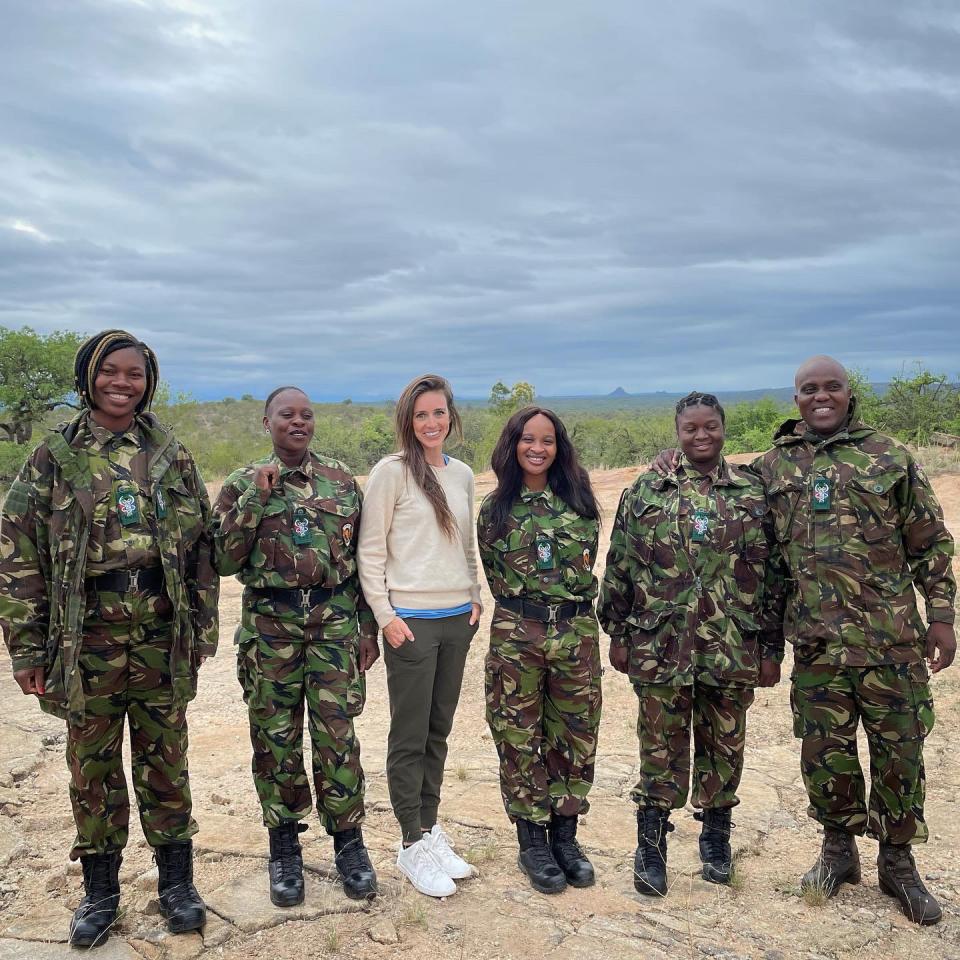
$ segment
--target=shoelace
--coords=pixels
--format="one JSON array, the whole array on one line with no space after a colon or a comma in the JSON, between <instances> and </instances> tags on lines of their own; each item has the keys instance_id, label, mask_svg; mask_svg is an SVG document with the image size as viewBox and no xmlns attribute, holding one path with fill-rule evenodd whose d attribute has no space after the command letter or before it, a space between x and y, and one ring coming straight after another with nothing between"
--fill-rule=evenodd
<instances>
[{"instance_id":1,"label":"shoelace","mask_svg":"<svg viewBox=\"0 0 960 960\"><path fill-rule=\"evenodd\" d=\"M549 847L545 845L536 845L527 848L525 853L533 859L535 867L557 866Z\"/></svg>"},{"instance_id":2,"label":"shoelace","mask_svg":"<svg viewBox=\"0 0 960 960\"><path fill-rule=\"evenodd\" d=\"M581 846L575 837L558 837L552 845L556 848L564 855L568 857L579 858L583 858L585 855Z\"/></svg>"},{"instance_id":3,"label":"shoelace","mask_svg":"<svg viewBox=\"0 0 960 960\"><path fill-rule=\"evenodd\" d=\"M643 825L643 836L646 843L651 846L658 847L661 842L665 842L665 834L674 831L675 827L672 822L662 820L658 817L645 817Z\"/></svg>"},{"instance_id":4,"label":"shoelace","mask_svg":"<svg viewBox=\"0 0 960 960\"><path fill-rule=\"evenodd\" d=\"M359 840L355 839L350 841L336 853L336 858L342 870L347 873L369 870L368 859L365 848L361 844Z\"/></svg>"},{"instance_id":5,"label":"shoelace","mask_svg":"<svg viewBox=\"0 0 960 960\"><path fill-rule=\"evenodd\" d=\"M165 873L168 878L172 875L183 874L183 879L173 883L165 884L163 895L174 910L182 903L198 899L199 895L193 885L191 873L191 856L189 850L185 848L173 851L168 857Z\"/></svg>"},{"instance_id":6,"label":"shoelace","mask_svg":"<svg viewBox=\"0 0 960 960\"><path fill-rule=\"evenodd\" d=\"M283 879L285 873L289 871L295 874L298 872L296 862L300 857L300 851L297 845L297 834L292 831L284 831L279 838L279 858L274 863L279 879Z\"/></svg>"}]
</instances>

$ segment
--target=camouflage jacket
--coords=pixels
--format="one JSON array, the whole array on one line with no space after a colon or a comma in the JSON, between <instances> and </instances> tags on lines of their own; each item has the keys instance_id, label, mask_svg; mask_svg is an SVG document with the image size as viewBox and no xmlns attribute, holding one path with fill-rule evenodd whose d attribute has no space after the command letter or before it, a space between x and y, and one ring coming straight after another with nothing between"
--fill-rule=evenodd
<instances>
[{"instance_id":1,"label":"camouflage jacket","mask_svg":"<svg viewBox=\"0 0 960 960\"><path fill-rule=\"evenodd\" d=\"M524 487L512 506L506 530L496 537L491 525L492 493L482 502L478 518L478 549L493 598L522 596L539 602L592 601L597 595L597 577L592 573L598 547L599 521L579 516L548 487L542 492L531 491Z\"/></svg>"},{"instance_id":2,"label":"camouflage jacket","mask_svg":"<svg viewBox=\"0 0 960 960\"><path fill-rule=\"evenodd\" d=\"M773 448L751 465L765 485L775 527L776 547L788 576L784 630L799 660L862 667L895 662L915 662L923 659L925 631L918 611L914 583L926 597L928 621L953 622L956 585L951 566L953 540L945 527L941 508L924 473L903 445L854 419L850 423L826 440L810 432L803 421L789 420L778 431Z\"/></svg>"},{"instance_id":3,"label":"camouflage jacket","mask_svg":"<svg viewBox=\"0 0 960 960\"><path fill-rule=\"evenodd\" d=\"M643 473L622 497L612 533L597 613L613 644L630 647L629 673L632 682L683 685L699 682L750 686L759 682L759 657L782 661L783 639L781 628L782 582L777 569L769 563L772 531L762 486L747 472L722 460L705 493L701 493L701 477L682 460L677 472L663 478L652 472ZM705 523L695 542L694 524Z\"/></svg>"},{"instance_id":4,"label":"camouflage jacket","mask_svg":"<svg viewBox=\"0 0 960 960\"><path fill-rule=\"evenodd\" d=\"M103 449L89 442L85 411L69 423L57 428L34 450L11 487L4 504L0 524L0 617L14 670L46 666L45 692L40 705L49 713L79 721L84 715L85 697L77 665L85 608L85 584L96 510L93 476L112 469ZM171 663L174 699L183 703L195 696L198 658L215 654L217 643L219 580L213 568L209 528L209 503L205 486L189 453L150 413L136 417L142 436L148 486L137 491L140 501L148 504L173 615Z\"/></svg>"},{"instance_id":5,"label":"camouflage jacket","mask_svg":"<svg viewBox=\"0 0 960 960\"><path fill-rule=\"evenodd\" d=\"M257 596L253 589L244 590L243 615L236 637L237 643L263 634L298 640L309 638L313 627L329 623L331 617L352 620L353 628L345 629L344 638L356 638L358 625L364 635L376 637L376 622L364 598L357 573L356 548L363 498L354 477L341 462L311 452L300 467L289 468L273 454L229 475L214 506L215 565L222 575L234 574L247 588L344 588L329 601L310 610ZM272 462L280 466L280 478L265 505L253 480L258 467ZM329 625L323 632L330 637Z\"/></svg>"}]
</instances>

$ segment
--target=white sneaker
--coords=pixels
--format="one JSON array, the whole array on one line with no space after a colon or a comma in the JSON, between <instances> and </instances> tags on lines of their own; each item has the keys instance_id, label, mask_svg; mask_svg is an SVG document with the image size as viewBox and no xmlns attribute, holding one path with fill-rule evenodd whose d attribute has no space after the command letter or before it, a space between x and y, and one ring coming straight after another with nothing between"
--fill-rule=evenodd
<instances>
[{"instance_id":1,"label":"white sneaker","mask_svg":"<svg viewBox=\"0 0 960 960\"><path fill-rule=\"evenodd\" d=\"M454 894L457 888L452 879L442 870L433 856L425 839L406 847L401 844L397 859L397 866L419 892L434 897L445 897Z\"/></svg>"},{"instance_id":2,"label":"white sneaker","mask_svg":"<svg viewBox=\"0 0 960 960\"><path fill-rule=\"evenodd\" d=\"M429 833L423 834L423 841L430 853L447 876L454 880L471 878L475 873L473 867L454 852L449 842L449 838L442 829L439 824L435 824Z\"/></svg>"}]
</instances>

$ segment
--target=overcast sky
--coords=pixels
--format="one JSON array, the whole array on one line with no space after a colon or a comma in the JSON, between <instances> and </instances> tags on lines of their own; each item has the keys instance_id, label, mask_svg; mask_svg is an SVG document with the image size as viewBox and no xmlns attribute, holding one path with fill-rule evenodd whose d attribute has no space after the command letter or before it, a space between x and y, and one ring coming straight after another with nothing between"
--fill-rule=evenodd
<instances>
[{"instance_id":1,"label":"overcast sky","mask_svg":"<svg viewBox=\"0 0 960 960\"><path fill-rule=\"evenodd\" d=\"M165 380L202 398L267 392L280 381L302 383L317 399L395 395L415 373L445 373L461 395L485 395L494 380L529 380L541 395L781 386L808 354L828 352L882 381L916 358L954 377L960 370L960 7L950 2L871 0L684 2L499 0L269 0L0 0L0 325L89 331L124 326L155 346Z\"/></svg>"}]
</instances>

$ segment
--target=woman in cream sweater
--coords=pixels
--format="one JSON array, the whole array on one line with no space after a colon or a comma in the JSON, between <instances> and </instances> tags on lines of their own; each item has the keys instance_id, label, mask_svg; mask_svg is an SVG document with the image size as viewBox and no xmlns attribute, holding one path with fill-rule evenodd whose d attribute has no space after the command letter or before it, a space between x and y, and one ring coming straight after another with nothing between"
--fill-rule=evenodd
<instances>
[{"instance_id":1,"label":"woman in cream sweater","mask_svg":"<svg viewBox=\"0 0 960 960\"><path fill-rule=\"evenodd\" d=\"M470 642L480 623L479 586L473 536L474 477L469 466L443 453L443 444L451 432L462 438L461 424L449 383L442 377L426 374L409 383L398 400L394 422L400 451L378 462L366 483L358 546L359 573L364 593L383 632L391 721L388 739L387 776L391 803L403 833L397 864L419 892L440 897L455 893L454 879L468 878L473 871L452 849L437 821L448 736L452 726Z\"/></svg>"}]
</instances>

